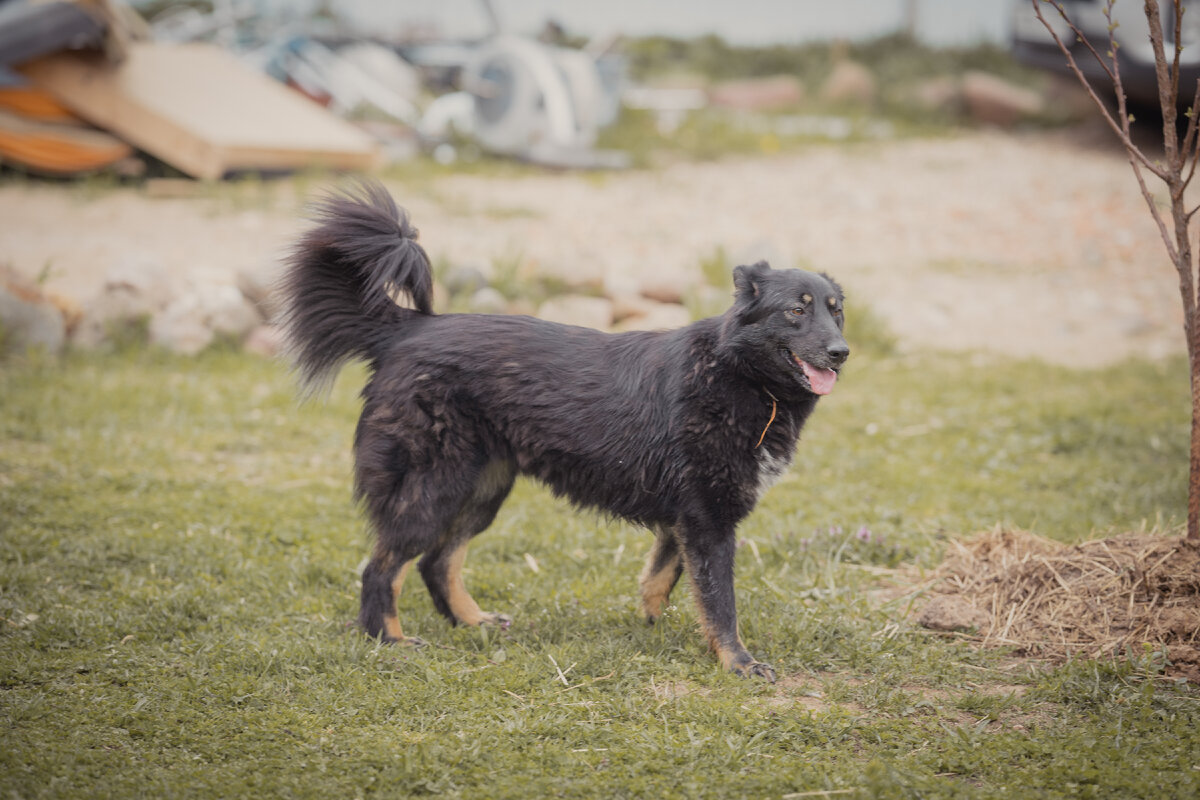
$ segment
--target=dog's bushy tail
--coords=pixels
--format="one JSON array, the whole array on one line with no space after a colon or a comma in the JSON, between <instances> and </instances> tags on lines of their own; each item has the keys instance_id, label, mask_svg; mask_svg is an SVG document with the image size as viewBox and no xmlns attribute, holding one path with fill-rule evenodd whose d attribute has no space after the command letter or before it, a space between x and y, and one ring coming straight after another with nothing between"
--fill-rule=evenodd
<instances>
[{"instance_id":1,"label":"dog's bushy tail","mask_svg":"<svg viewBox=\"0 0 1200 800\"><path fill-rule=\"evenodd\" d=\"M379 350L409 314L431 314L432 276L428 255L417 242L418 231L380 183L365 180L350 189L328 195L316 204L313 215L316 225L301 238L290 255L278 287L280 305L279 322L304 387L311 392L328 384L342 365L356 357L374 362ZM401 308L394 299L405 294L411 301L412 309Z\"/></svg>"}]
</instances>

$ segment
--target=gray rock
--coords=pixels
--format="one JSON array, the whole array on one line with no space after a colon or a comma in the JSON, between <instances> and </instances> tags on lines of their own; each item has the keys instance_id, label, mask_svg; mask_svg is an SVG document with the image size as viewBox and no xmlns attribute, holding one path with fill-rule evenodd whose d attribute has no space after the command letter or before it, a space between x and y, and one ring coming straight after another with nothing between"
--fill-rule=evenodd
<instances>
[{"instance_id":1,"label":"gray rock","mask_svg":"<svg viewBox=\"0 0 1200 800\"><path fill-rule=\"evenodd\" d=\"M151 342L175 352L187 355L196 354L212 343L218 334L240 339L246 336L263 321L256 308L236 287L228 285L201 286L175 299L161 312L152 318L149 330Z\"/></svg>"},{"instance_id":2,"label":"gray rock","mask_svg":"<svg viewBox=\"0 0 1200 800\"><path fill-rule=\"evenodd\" d=\"M274 313L272 294L277 277L277 267L271 263L254 267L247 267L239 270L236 279L238 288L246 299L254 305L262 317L268 319L272 317Z\"/></svg>"},{"instance_id":3,"label":"gray rock","mask_svg":"<svg viewBox=\"0 0 1200 800\"><path fill-rule=\"evenodd\" d=\"M684 282L669 276L649 276L641 282L640 290L641 296L663 303L681 303L688 288L688 284Z\"/></svg>"},{"instance_id":4,"label":"gray rock","mask_svg":"<svg viewBox=\"0 0 1200 800\"><path fill-rule=\"evenodd\" d=\"M119 263L109 270L99 291L85 303L81 319L73 334L73 342L86 348L98 346L117 330L141 324L166 308L178 291L162 265L148 258L133 257Z\"/></svg>"},{"instance_id":5,"label":"gray rock","mask_svg":"<svg viewBox=\"0 0 1200 800\"><path fill-rule=\"evenodd\" d=\"M265 320L258 310L236 287L227 285L216 285L197 292L205 311L208 324L216 334L242 338Z\"/></svg>"},{"instance_id":6,"label":"gray rock","mask_svg":"<svg viewBox=\"0 0 1200 800\"><path fill-rule=\"evenodd\" d=\"M146 256L134 255L119 262L109 269L104 279L103 290L115 293L121 292L137 297L147 310L152 311L164 308L178 293L180 286L172 280L166 267L155 259Z\"/></svg>"},{"instance_id":7,"label":"gray rock","mask_svg":"<svg viewBox=\"0 0 1200 800\"><path fill-rule=\"evenodd\" d=\"M503 294L495 288L485 286L474 293L470 300L470 309L476 313L499 314L506 312L508 305L507 300Z\"/></svg>"},{"instance_id":8,"label":"gray rock","mask_svg":"<svg viewBox=\"0 0 1200 800\"><path fill-rule=\"evenodd\" d=\"M211 344L215 338L215 333L206 323L202 309L195 297L190 295L182 297L168 305L166 309L151 319L149 333L151 342L176 353L191 355L198 353Z\"/></svg>"},{"instance_id":9,"label":"gray rock","mask_svg":"<svg viewBox=\"0 0 1200 800\"><path fill-rule=\"evenodd\" d=\"M977 122L1004 127L1011 127L1023 119L1044 113L1045 105L1042 96L1036 92L1016 85L991 74L980 72L970 72L964 76L961 87L963 99L972 118Z\"/></svg>"},{"instance_id":10,"label":"gray rock","mask_svg":"<svg viewBox=\"0 0 1200 800\"><path fill-rule=\"evenodd\" d=\"M548 278L574 290L588 290L603 289L606 282L606 265L598 259L587 258L560 260L554 259L538 262L536 266L536 274L544 278Z\"/></svg>"},{"instance_id":11,"label":"gray rock","mask_svg":"<svg viewBox=\"0 0 1200 800\"><path fill-rule=\"evenodd\" d=\"M537 317L550 321L605 330L611 326L613 319L613 303L605 298L577 295L563 295L546 301L538 308Z\"/></svg>"},{"instance_id":12,"label":"gray rock","mask_svg":"<svg viewBox=\"0 0 1200 800\"><path fill-rule=\"evenodd\" d=\"M985 628L991 620L988 614L962 597L950 595L940 595L933 598L918 617L918 621L922 626L933 630L950 631L967 631Z\"/></svg>"},{"instance_id":13,"label":"gray rock","mask_svg":"<svg viewBox=\"0 0 1200 800\"><path fill-rule=\"evenodd\" d=\"M477 267L469 265L457 265L447 269L442 282L445 288L453 295L470 295L487 285L488 281L483 271Z\"/></svg>"},{"instance_id":14,"label":"gray rock","mask_svg":"<svg viewBox=\"0 0 1200 800\"><path fill-rule=\"evenodd\" d=\"M66 338L66 328L62 314L54 305L43 298L12 288L0 286L0 342L6 350L13 351L40 349L50 353L60 353Z\"/></svg>"},{"instance_id":15,"label":"gray rock","mask_svg":"<svg viewBox=\"0 0 1200 800\"><path fill-rule=\"evenodd\" d=\"M656 306L661 305L657 301L651 300L636 293L622 292L622 293L609 296L613 307L613 320L618 323L630 318L643 316L651 312Z\"/></svg>"},{"instance_id":16,"label":"gray rock","mask_svg":"<svg viewBox=\"0 0 1200 800\"><path fill-rule=\"evenodd\" d=\"M620 331L643 330L671 330L688 325L692 321L691 316L687 309L681 305L665 303L654 303L642 313L625 319L615 328Z\"/></svg>"}]
</instances>

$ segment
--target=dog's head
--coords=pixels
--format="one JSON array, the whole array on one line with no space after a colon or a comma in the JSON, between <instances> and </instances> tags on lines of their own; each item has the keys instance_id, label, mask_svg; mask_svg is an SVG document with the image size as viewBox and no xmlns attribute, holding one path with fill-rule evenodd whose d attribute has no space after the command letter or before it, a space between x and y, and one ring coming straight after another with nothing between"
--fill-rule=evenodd
<instances>
[{"instance_id":1,"label":"dog's head","mask_svg":"<svg viewBox=\"0 0 1200 800\"><path fill-rule=\"evenodd\" d=\"M763 381L783 391L797 390L819 395L829 394L850 352L843 334L843 293L839 285L826 275L796 269L774 270L765 261L749 266L739 266L734 270L735 302L727 314L724 330L725 344L746 367Z\"/></svg>"}]
</instances>

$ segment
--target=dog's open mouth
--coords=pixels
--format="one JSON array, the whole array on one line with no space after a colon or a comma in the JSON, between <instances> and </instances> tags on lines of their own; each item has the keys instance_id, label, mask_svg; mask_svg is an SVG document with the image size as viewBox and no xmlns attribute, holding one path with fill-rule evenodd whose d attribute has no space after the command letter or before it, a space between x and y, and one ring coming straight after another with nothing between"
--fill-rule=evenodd
<instances>
[{"instance_id":1,"label":"dog's open mouth","mask_svg":"<svg viewBox=\"0 0 1200 800\"><path fill-rule=\"evenodd\" d=\"M792 358L801 369L813 393L819 395L827 395L832 391L838 376L836 370L816 367L805 361L795 354L789 351Z\"/></svg>"}]
</instances>

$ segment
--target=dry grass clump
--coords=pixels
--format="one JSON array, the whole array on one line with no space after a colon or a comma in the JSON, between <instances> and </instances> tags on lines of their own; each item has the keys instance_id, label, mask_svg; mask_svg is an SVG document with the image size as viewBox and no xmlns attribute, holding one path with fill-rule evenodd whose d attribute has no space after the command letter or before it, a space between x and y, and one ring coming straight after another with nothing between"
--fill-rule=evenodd
<instances>
[{"instance_id":1,"label":"dry grass clump","mask_svg":"<svg viewBox=\"0 0 1200 800\"><path fill-rule=\"evenodd\" d=\"M1131 647L1139 651L1144 644L1167 649L1168 672L1200 683L1200 549L1178 537L1132 534L1068 546L1026 532L996 528L964 542L954 542L931 584L933 597L918 619L923 626L940 630L973 629L984 645L1014 647L1018 652L1057 659L1075 655L1096 658L1118 656Z\"/></svg>"}]
</instances>

